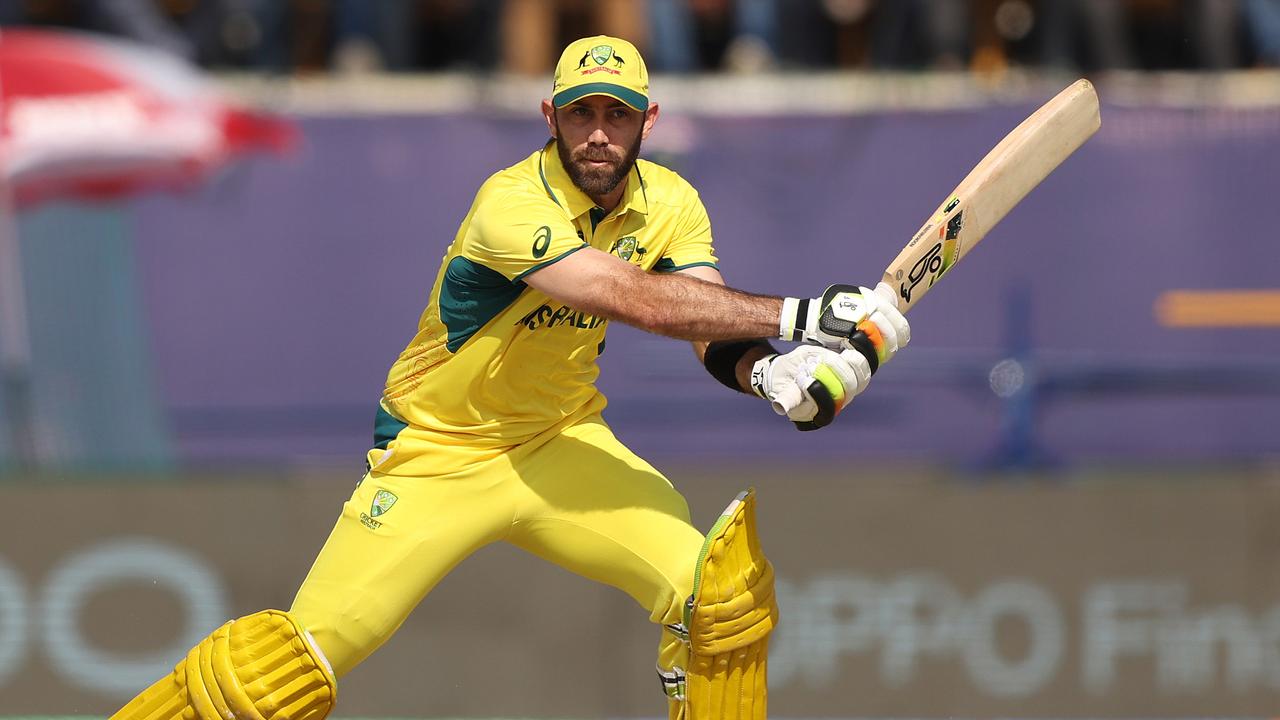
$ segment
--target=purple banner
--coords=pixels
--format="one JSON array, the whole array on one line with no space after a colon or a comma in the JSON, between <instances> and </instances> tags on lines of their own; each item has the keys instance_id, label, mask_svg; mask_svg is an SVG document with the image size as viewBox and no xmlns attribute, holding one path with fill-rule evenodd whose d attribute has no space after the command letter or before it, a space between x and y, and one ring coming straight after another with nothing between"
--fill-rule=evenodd
<instances>
[{"instance_id":1,"label":"purple banner","mask_svg":"<svg viewBox=\"0 0 1280 720\"><path fill-rule=\"evenodd\" d=\"M622 439L656 460L734 455L904 458L955 462L1065 460L1244 460L1280 454L1280 329L1174 329L1157 323L1154 302L1167 289L1275 288L1280 264L1273 207L1280 181L1280 111L1157 110L1103 107L1103 130L1009 214L974 253L912 312L913 344L828 431L799 434L756 399L730 393L706 376L685 344L613 326L600 384L612 401L606 415ZM531 112L527 120L478 116L302 118L305 147L291 158L245 166L200 196L151 198L138 204L139 253L160 388L185 458L192 461L297 460L346 458L359 466L385 371L411 336L442 256L481 181L518 160L546 139L540 120ZM811 118L662 118L647 147L650 158L675 168L699 189L711 215L724 275L731 285L764 293L813 296L833 282L871 283L948 191L1031 109L1023 108Z\"/></svg>"}]
</instances>

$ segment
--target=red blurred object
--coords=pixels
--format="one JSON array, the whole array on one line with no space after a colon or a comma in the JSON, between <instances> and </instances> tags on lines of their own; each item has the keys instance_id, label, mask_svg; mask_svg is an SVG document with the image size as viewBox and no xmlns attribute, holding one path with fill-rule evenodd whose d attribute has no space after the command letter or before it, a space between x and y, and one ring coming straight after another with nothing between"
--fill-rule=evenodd
<instances>
[{"instance_id":1,"label":"red blurred object","mask_svg":"<svg viewBox=\"0 0 1280 720\"><path fill-rule=\"evenodd\" d=\"M20 209L55 199L110 200L151 189L190 189L233 158L258 150L282 152L293 144L297 131L287 121L229 103L187 62L148 47L113 38L79 33L0 28L0 415L9 431L9 450L19 467L32 468L52 460L36 440L39 411L31 396L31 355L21 258L13 214ZM5 463L0 442L0 467Z\"/></svg>"},{"instance_id":2,"label":"red blurred object","mask_svg":"<svg viewBox=\"0 0 1280 720\"><path fill-rule=\"evenodd\" d=\"M179 189L191 187L228 160L254 150L283 151L294 142L296 131L287 121L230 104L187 62L147 47L107 36L25 29L0 29L0 178L19 207L54 198L110 199L150 189Z\"/></svg>"}]
</instances>

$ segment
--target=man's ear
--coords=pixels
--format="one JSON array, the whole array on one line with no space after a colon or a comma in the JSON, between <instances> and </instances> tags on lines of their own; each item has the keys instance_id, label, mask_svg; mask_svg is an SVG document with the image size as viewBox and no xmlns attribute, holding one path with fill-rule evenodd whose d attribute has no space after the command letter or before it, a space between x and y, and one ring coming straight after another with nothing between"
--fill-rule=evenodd
<instances>
[{"instance_id":1,"label":"man's ear","mask_svg":"<svg viewBox=\"0 0 1280 720\"><path fill-rule=\"evenodd\" d=\"M647 138L658 119L660 113L660 109L658 103L650 103L650 104L644 115L644 120L641 138L642 140Z\"/></svg>"},{"instance_id":2,"label":"man's ear","mask_svg":"<svg viewBox=\"0 0 1280 720\"><path fill-rule=\"evenodd\" d=\"M541 110L548 127L548 130L552 138L558 137L558 129L555 117L555 108L550 100L544 99L541 103Z\"/></svg>"}]
</instances>

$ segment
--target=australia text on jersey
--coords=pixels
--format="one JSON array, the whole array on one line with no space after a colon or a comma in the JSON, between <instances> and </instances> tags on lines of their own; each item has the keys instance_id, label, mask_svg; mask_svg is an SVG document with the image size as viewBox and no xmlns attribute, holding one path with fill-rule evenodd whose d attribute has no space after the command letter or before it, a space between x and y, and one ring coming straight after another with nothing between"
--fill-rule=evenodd
<instances>
[{"instance_id":1,"label":"australia text on jersey","mask_svg":"<svg viewBox=\"0 0 1280 720\"><path fill-rule=\"evenodd\" d=\"M530 330L536 330L542 327L552 328L563 325L583 329L594 329L606 322L605 318L577 311L563 305L554 309L548 304L543 304L520 319L516 324L523 324Z\"/></svg>"}]
</instances>

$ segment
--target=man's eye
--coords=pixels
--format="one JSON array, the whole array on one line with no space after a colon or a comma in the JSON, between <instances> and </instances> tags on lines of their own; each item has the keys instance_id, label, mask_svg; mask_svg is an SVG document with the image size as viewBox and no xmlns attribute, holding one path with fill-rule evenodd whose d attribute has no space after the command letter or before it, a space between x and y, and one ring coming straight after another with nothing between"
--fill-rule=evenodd
<instances>
[{"instance_id":1,"label":"man's eye","mask_svg":"<svg viewBox=\"0 0 1280 720\"><path fill-rule=\"evenodd\" d=\"M624 120L628 117L628 113L624 110L620 109L615 109L612 113L612 117L616 120Z\"/></svg>"},{"instance_id":2,"label":"man's eye","mask_svg":"<svg viewBox=\"0 0 1280 720\"><path fill-rule=\"evenodd\" d=\"M581 106L577 106L572 109L573 114L579 117L584 117L590 114L589 110Z\"/></svg>"}]
</instances>

